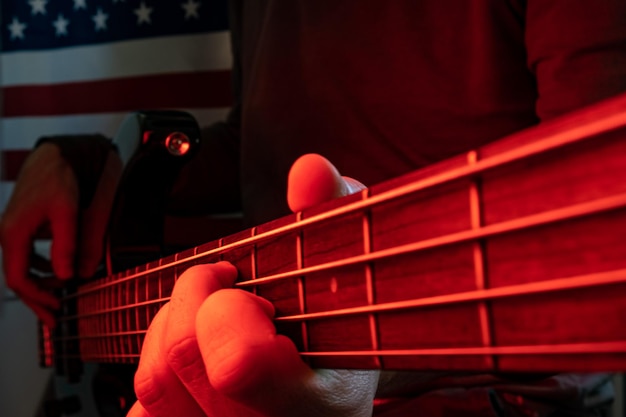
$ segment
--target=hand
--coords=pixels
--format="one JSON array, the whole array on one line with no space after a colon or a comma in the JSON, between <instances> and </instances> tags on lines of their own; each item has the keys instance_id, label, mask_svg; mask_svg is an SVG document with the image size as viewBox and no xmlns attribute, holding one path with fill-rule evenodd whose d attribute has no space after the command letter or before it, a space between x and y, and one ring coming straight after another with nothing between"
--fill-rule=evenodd
<instances>
[{"instance_id":1,"label":"hand","mask_svg":"<svg viewBox=\"0 0 626 417\"><path fill-rule=\"evenodd\" d=\"M78 204L79 193L77 181L71 168L62 157L57 145L45 143L35 149L25 162L0 223L0 238L6 283L38 316L47 325L54 326L54 311L59 305L58 300L38 282L29 277L29 260L35 236L39 230L49 225L52 236L51 259L53 271L58 278L67 279L77 275L87 277L93 275L102 257L103 247L103 238L116 186L122 171L122 162L114 152L110 153L96 193L89 208L80 214Z\"/></svg>"},{"instance_id":2,"label":"hand","mask_svg":"<svg viewBox=\"0 0 626 417\"><path fill-rule=\"evenodd\" d=\"M269 302L248 292L231 289L237 275L236 269L228 263L222 262L217 264L196 266L183 273L174 288L170 302L162 308L153 321L145 338L138 370L135 377L135 388L138 400L129 413L129 417L201 416L240 417L265 416L370 416L379 373L370 371L313 370L302 362L293 343L285 337L277 334L272 322L274 308ZM288 199L291 208L296 210L361 189L362 185L354 180L342 178L330 163L317 155L307 155L296 162L290 173Z\"/></svg>"}]
</instances>

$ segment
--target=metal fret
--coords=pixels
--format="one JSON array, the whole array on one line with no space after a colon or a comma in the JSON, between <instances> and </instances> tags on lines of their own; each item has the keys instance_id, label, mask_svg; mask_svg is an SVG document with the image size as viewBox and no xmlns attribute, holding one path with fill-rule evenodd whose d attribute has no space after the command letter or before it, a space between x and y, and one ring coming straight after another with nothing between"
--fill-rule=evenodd
<instances>
[{"instance_id":1,"label":"metal fret","mask_svg":"<svg viewBox=\"0 0 626 417\"><path fill-rule=\"evenodd\" d=\"M134 315L134 325L135 331L139 331L140 327L139 314L139 308L132 308ZM139 284L140 280L135 280L135 285L134 304L138 304L139 300L139 290L140 292ZM135 342L136 350L138 350L134 353L139 353L141 349L140 348L142 343L142 339L140 335L136 334L134 338ZM145 280L146 293L147 293L148 281L147 276Z\"/></svg>"},{"instance_id":2,"label":"metal fret","mask_svg":"<svg viewBox=\"0 0 626 417\"><path fill-rule=\"evenodd\" d=\"M114 321L112 317L113 313L109 311L104 315L104 320L106 324L106 332L110 333L114 332L113 326ZM105 292L105 298L104 302L105 306L109 306L110 302L113 298L114 285L110 285ZM111 338L107 338L107 351L114 355L118 354L115 347L114 340Z\"/></svg>"},{"instance_id":3,"label":"metal fret","mask_svg":"<svg viewBox=\"0 0 626 417\"><path fill-rule=\"evenodd\" d=\"M479 230L482 226L482 220L481 203L479 179L476 178L470 181L469 188L469 196L470 222L472 230ZM487 288L485 265L484 243L477 239L472 245L476 290L483 290ZM493 342L491 323L489 315L489 309L487 301L482 301L477 305L483 346L487 347L491 346ZM478 153L475 151L470 151L467 155L467 161L470 165L478 163ZM494 356L487 356L488 367L492 369L496 369L497 358Z\"/></svg>"},{"instance_id":4,"label":"metal fret","mask_svg":"<svg viewBox=\"0 0 626 417\"><path fill-rule=\"evenodd\" d=\"M117 317L117 330L119 334L124 328L124 313L128 310L120 310L116 313ZM124 305L123 298L124 298L122 289L124 285L130 281L127 281L118 285L117 300L118 305ZM115 338L117 340L119 347L119 351L122 355L128 353L125 352L126 348L123 338L117 335ZM138 268L135 268L136 273Z\"/></svg>"},{"instance_id":5,"label":"metal fret","mask_svg":"<svg viewBox=\"0 0 626 417\"><path fill-rule=\"evenodd\" d=\"M371 217L369 211L364 211L362 216L363 236L363 252L365 255L371 253L372 249L371 222ZM371 262L364 265L364 270L368 305L372 306L376 303L373 270ZM376 314L368 314L372 350L377 351L379 350L379 334ZM383 358L380 356L373 356L376 368L383 368ZM366 200L369 196L369 189L364 189L361 193L362 199Z\"/></svg>"},{"instance_id":6,"label":"metal fret","mask_svg":"<svg viewBox=\"0 0 626 417\"><path fill-rule=\"evenodd\" d=\"M303 250L303 235L301 230L296 236L296 252L297 270L302 270L304 267ZM297 279L298 293L299 310L301 314L305 314L306 310L304 280L303 275L299 275ZM309 350L309 345L308 328L306 322L302 321L301 326L303 348L304 352ZM302 212L298 212L296 215L296 223L302 221Z\"/></svg>"},{"instance_id":7,"label":"metal fret","mask_svg":"<svg viewBox=\"0 0 626 417\"><path fill-rule=\"evenodd\" d=\"M94 316L97 320L98 331L106 331L106 317L101 315L102 316ZM96 293L98 301L95 308L100 309L104 308L105 291L100 291ZM98 350L99 353L103 353L107 351L107 341L103 339L99 341L99 345ZM84 314L84 312L81 313Z\"/></svg>"},{"instance_id":8,"label":"metal fret","mask_svg":"<svg viewBox=\"0 0 626 417\"><path fill-rule=\"evenodd\" d=\"M251 264L251 279L253 280L257 279L257 248L256 244L251 246L251 258L250 260ZM256 226L251 229L251 237L255 237L257 230ZM255 295L257 294L257 287L255 286L252 290Z\"/></svg>"}]
</instances>

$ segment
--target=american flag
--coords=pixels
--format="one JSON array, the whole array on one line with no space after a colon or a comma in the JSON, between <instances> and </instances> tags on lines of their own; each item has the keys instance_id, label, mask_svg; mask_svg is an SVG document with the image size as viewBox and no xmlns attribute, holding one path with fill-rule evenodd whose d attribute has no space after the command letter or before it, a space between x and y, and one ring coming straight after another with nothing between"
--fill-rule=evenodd
<instances>
[{"instance_id":1,"label":"american flag","mask_svg":"<svg viewBox=\"0 0 626 417\"><path fill-rule=\"evenodd\" d=\"M3 156L0 210L5 205L20 165L28 150L40 136L53 134L98 133L112 136L126 113L137 109L175 108L189 111L196 116L201 125L223 117L231 101L230 78L231 57L227 31L227 0L1 0L1 58L0 81L1 92L0 147Z\"/></svg>"}]
</instances>

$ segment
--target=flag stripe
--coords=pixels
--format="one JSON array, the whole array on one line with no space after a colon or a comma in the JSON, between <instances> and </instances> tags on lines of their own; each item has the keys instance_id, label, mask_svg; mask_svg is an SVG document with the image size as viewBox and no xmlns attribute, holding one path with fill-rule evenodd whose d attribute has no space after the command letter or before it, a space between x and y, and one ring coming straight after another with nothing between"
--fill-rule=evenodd
<instances>
[{"instance_id":1,"label":"flag stripe","mask_svg":"<svg viewBox=\"0 0 626 417\"><path fill-rule=\"evenodd\" d=\"M117 79L86 82L31 86L20 86L3 88L5 103L2 114L4 117L58 115L129 111L145 108L191 108L224 107L232 103L232 94L229 70L223 70L131 77Z\"/></svg>"},{"instance_id":2,"label":"flag stripe","mask_svg":"<svg viewBox=\"0 0 626 417\"><path fill-rule=\"evenodd\" d=\"M205 71L230 69L232 60L228 32L215 32L193 35L145 39L99 45L91 45L46 51L26 51L3 53L1 62L1 79L3 87L21 85L47 84L98 80L108 78L118 78L165 73L178 73L192 70Z\"/></svg>"},{"instance_id":3,"label":"flag stripe","mask_svg":"<svg viewBox=\"0 0 626 417\"><path fill-rule=\"evenodd\" d=\"M230 75L232 62L227 21L227 1L183 0L138 3L134 1L89 0L83 3L43 1L1 0L0 87L0 209L4 206L22 164L36 140L44 135L101 133L113 138L127 113L141 109L173 108L191 112L202 126L224 118L232 101Z\"/></svg>"}]
</instances>

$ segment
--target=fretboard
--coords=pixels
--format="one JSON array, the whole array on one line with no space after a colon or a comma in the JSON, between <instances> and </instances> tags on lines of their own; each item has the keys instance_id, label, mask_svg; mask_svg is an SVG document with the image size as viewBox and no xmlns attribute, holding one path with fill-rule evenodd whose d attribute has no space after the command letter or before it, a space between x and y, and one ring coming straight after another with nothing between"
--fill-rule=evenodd
<instances>
[{"instance_id":1,"label":"fretboard","mask_svg":"<svg viewBox=\"0 0 626 417\"><path fill-rule=\"evenodd\" d=\"M516 134L492 144L316 208L289 216L84 285L65 299L66 313L60 320L60 331L48 340L45 358L75 358L85 361L137 363L145 331L157 311L167 302L177 279L190 265L227 259L238 267L240 277L237 286L266 298L275 305L277 330L291 337L305 360L318 367L496 371L626 370L626 158L626 95L554 121Z\"/></svg>"}]
</instances>

